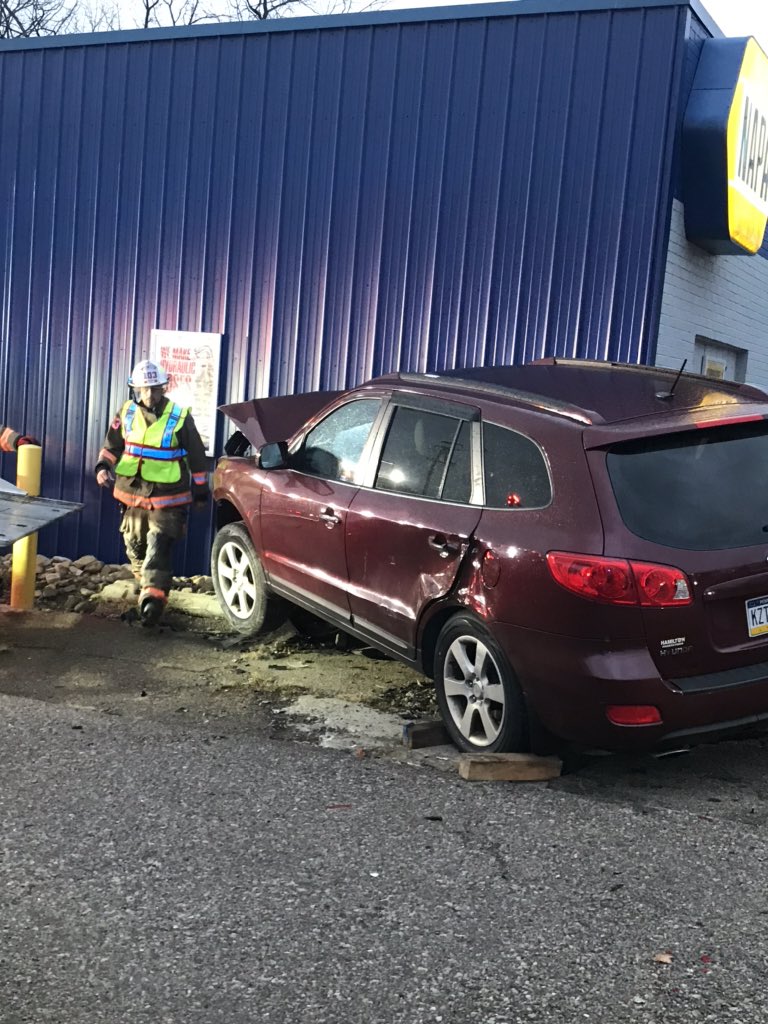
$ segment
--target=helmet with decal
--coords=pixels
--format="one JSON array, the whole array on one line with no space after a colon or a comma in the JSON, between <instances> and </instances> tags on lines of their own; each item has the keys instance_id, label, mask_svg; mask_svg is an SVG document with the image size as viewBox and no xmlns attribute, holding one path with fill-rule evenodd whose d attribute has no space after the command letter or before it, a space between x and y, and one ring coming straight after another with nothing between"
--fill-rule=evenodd
<instances>
[{"instance_id":1,"label":"helmet with decal","mask_svg":"<svg viewBox=\"0 0 768 1024\"><path fill-rule=\"evenodd\" d=\"M167 385L169 381L166 371L160 366L149 360L142 360L135 365L128 380L128 386L134 388L159 387Z\"/></svg>"}]
</instances>

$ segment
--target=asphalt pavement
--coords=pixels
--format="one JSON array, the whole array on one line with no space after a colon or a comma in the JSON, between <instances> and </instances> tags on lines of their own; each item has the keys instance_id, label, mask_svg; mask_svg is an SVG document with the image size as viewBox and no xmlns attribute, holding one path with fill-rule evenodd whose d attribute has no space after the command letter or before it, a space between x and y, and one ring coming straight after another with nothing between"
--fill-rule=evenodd
<instances>
[{"instance_id":1,"label":"asphalt pavement","mask_svg":"<svg viewBox=\"0 0 768 1024\"><path fill-rule=\"evenodd\" d=\"M119 717L59 704L0 694L0 1024L251 1024L257 1022L452 1024L718 1022L757 1024L766 1016L766 807L768 751L760 742L722 745L675 760L600 760L549 784L468 783L451 774L277 738L263 730L218 733L210 723Z\"/></svg>"}]
</instances>

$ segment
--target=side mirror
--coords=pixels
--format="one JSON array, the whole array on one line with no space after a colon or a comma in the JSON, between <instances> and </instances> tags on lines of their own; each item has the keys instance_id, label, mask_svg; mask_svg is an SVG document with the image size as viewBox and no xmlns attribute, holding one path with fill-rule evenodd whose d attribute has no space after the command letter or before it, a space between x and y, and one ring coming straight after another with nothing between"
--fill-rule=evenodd
<instances>
[{"instance_id":1,"label":"side mirror","mask_svg":"<svg viewBox=\"0 0 768 1024\"><path fill-rule=\"evenodd\" d=\"M258 461L260 468L267 470L285 468L288 463L288 447L287 443L283 441L264 444L259 450L258 457Z\"/></svg>"}]
</instances>

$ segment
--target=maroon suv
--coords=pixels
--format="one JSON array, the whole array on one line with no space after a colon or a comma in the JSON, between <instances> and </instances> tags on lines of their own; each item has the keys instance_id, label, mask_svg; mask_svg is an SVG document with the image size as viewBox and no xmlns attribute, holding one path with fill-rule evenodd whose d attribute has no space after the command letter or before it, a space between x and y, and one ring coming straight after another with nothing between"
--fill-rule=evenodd
<instances>
[{"instance_id":1,"label":"maroon suv","mask_svg":"<svg viewBox=\"0 0 768 1024\"><path fill-rule=\"evenodd\" d=\"M252 401L224 409L239 426L214 474L219 526L212 553L212 576L223 610L236 630L254 634L287 613L303 624L321 621L433 676L445 723L458 747L473 751L524 750L533 737L550 734L581 746L615 749L677 747L718 734L756 729L768 716L768 395L756 388L653 368L550 359L525 366L464 369L440 374L397 374L381 377L347 392Z\"/></svg>"}]
</instances>

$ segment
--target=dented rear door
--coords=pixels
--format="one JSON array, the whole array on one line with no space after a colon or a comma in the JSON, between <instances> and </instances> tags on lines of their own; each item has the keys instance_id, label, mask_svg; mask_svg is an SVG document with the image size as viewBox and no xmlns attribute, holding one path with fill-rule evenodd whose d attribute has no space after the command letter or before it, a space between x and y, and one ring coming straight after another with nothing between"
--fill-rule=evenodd
<instances>
[{"instance_id":1,"label":"dented rear door","mask_svg":"<svg viewBox=\"0 0 768 1024\"><path fill-rule=\"evenodd\" d=\"M347 554L350 608L356 627L370 633L395 651L410 657L415 649L418 622L426 606L448 594L455 582L481 514L481 506L472 503L474 484L472 466L473 428L477 426L478 411L472 407L414 396L395 395L385 427L381 454L375 462L367 486L360 489L351 502L347 516Z\"/></svg>"}]
</instances>

